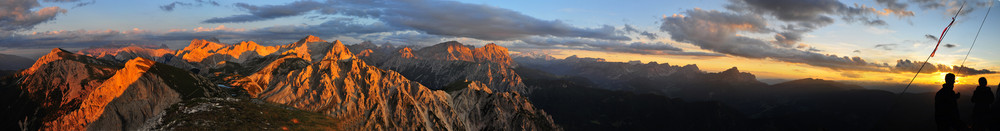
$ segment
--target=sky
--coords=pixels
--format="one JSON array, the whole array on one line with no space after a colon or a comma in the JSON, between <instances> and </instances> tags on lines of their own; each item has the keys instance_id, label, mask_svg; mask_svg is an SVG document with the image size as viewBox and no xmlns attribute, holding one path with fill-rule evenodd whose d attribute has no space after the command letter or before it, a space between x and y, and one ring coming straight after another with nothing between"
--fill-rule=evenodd
<instances>
[{"instance_id":1,"label":"sky","mask_svg":"<svg viewBox=\"0 0 1000 131\"><path fill-rule=\"evenodd\" d=\"M937 44L936 40L958 10L962 11L923 72L928 74L917 78L917 84L939 84L942 72L960 72L960 78L999 78L1000 54L992 50L1000 46L1000 15L984 16L995 1L985 0L715 0L691 1L637 0L633 1L527 0L400 0L296 1L274 0L250 1L200 0L0 0L0 53L36 58L55 48L74 50L111 44L132 44L163 45L180 50L192 40L216 38L227 44L250 39L263 45L284 45L310 34L329 40L340 40L349 45L367 40L397 45L426 46L452 40L476 46L494 43L507 47L514 53L547 54L561 59L572 55L600 58L618 62L637 60L645 62L655 61L675 65L695 64L710 73L734 67L755 74L760 79L790 79L811 78L863 82L906 83ZM969 52L965 68L955 69L966 57ZM975 37L981 26L980 38ZM970 83L961 79L960 83Z\"/></svg>"}]
</instances>

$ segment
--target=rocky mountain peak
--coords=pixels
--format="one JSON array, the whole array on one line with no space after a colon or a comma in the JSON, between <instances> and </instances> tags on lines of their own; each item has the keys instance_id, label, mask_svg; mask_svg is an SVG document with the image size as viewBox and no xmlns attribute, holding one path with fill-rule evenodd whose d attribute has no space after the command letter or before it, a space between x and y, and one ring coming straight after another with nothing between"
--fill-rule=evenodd
<instances>
[{"instance_id":1,"label":"rocky mountain peak","mask_svg":"<svg viewBox=\"0 0 1000 131\"><path fill-rule=\"evenodd\" d=\"M202 39L193 39L189 45L182 50L213 50L218 49L224 47L224 45L206 40Z\"/></svg>"},{"instance_id":2,"label":"rocky mountain peak","mask_svg":"<svg viewBox=\"0 0 1000 131\"><path fill-rule=\"evenodd\" d=\"M358 44L360 46L361 46L366 49L373 49L378 48L378 45L374 44L370 41L366 41L368 40L364 41Z\"/></svg>"},{"instance_id":3,"label":"rocky mountain peak","mask_svg":"<svg viewBox=\"0 0 1000 131\"><path fill-rule=\"evenodd\" d=\"M128 45L108 45L97 47L92 47L81 50L76 53L89 56L96 58L102 59L117 60L121 61L133 59L131 58L135 57L142 57L157 60L161 60L165 61L171 58L165 58L163 57L173 56L176 51L168 48L164 45L159 46L151 45L141 45L132 44Z\"/></svg>"},{"instance_id":4,"label":"rocky mountain peak","mask_svg":"<svg viewBox=\"0 0 1000 131\"><path fill-rule=\"evenodd\" d=\"M565 61L572 62L606 62L606 60L602 58L595 58L587 57L581 58L576 55L572 55L564 59Z\"/></svg>"},{"instance_id":5,"label":"rocky mountain peak","mask_svg":"<svg viewBox=\"0 0 1000 131\"><path fill-rule=\"evenodd\" d=\"M258 47L261 46L253 41L241 41L241 42L235 45L235 47Z\"/></svg>"},{"instance_id":6,"label":"rocky mountain peak","mask_svg":"<svg viewBox=\"0 0 1000 131\"><path fill-rule=\"evenodd\" d=\"M412 58L416 58L416 57L413 53L412 49L408 47L403 47L405 48L402 48L397 52L400 53L400 57L402 58L406 58L410 59Z\"/></svg>"},{"instance_id":7,"label":"rocky mountain peak","mask_svg":"<svg viewBox=\"0 0 1000 131\"><path fill-rule=\"evenodd\" d=\"M371 49L365 49L361 51L357 54L356 55L356 56L361 57L369 57L373 55L374 53L375 52Z\"/></svg>"},{"instance_id":8,"label":"rocky mountain peak","mask_svg":"<svg viewBox=\"0 0 1000 131\"><path fill-rule=\"evenodd\" d=\"M151 66L156 63L155 61L148 59L140 57L137 57L137 58L130 60L127 62L126 62L124 70L128 71L143 72L147 71ZM132 74L134 73L129 73Z\"/></svg>"},{"instance_id":9,"label":"rocky mountain peak","mask_svg":"<svg viewBox=\"0 0 1000 131\"><path fill-rule=\"evenodd\" d=\"M738 67L733 67L731 68L726 70L720 73L723 74L737 74L741 72L736 68Z\"/></svg>"},{"instance_id":10,"label":"rocky mountain peak","mask_svg":"<svg viewBox=\"0 0 1000 131\"><path fill-rule=\"evenodd\" d=\"M346 45L342 44L342 42L338 40L335 40L332 44L329 51L325 54L324 59L341 60L345 60L354 58L354 56L347 47Z\"/></svg>"},{"instance_id":11,"label":"rocky mountain peak","mask_svg":"<svg viewBox=\"0 0 1000 131\"><path fill-rule=\"evenodd\" d=\"M441 43L428 47L422 48L417 51L421 58L425 58L443 60L452 60L471 61L475 61L474 56L470 47L464 45L456 41L449 41L447 42Z\"/></svg>"},{"instance_id":12,"label":"rocky mountain peak","mask_svg":"<svg viewBox=\"0 0 1000 131\"><path fill-rule=\"evenodd\" d=\"M474 54L474 58L478 61L482 62L484 61L496 63L504 65L512 65L515 63L514 62L508 53L508 52L507 48L500 46L497 45L493 43L490 43L480 48L476 48L473 52Z\"/></svg>"},{"instance_id":13,"label":"rocky mountain peak","mask_svg":"<svg viewBox=\"0 0 1000 131\"><path fill-rule=\"evenodd\" d=\"M294 48L294 46L298 46L309 43L316 42L328 42L318 37L311 35L309 35L292 44Z\"/></svg>"},{"instance_id":14,"label":"rocky mountain peak","mask_svg":"<svg viewBox=\"0 0 1000 131\"><path fill-rule=\"evenodd\" d=\"M37 60L35 62L31 67L27 69L27 72L33 72L43 65L49 63L53 61L69 58L71 59L76 56L72 53L68 51L64 50L60 48L53 48L49 53L41 57Z\"/></svg>"},{"instance_id":15,"label":"rocky mountain peak","mask_svg":"<svg viewBox=\"0 0 1000 131\"><path fill-rule=\"evenodd\" d=\"M700 71L700 68L695 64L689 64L684 66L683 65L682 69L696 71Z\"/></svg>"},{"instance_id":16,"label":"rocky mountain peak","mask_svg":"<svg viewBox=\"0 0 1000 131\"><path fill-rule=\"evenodd\" d=\"M513 65L514 63L508 52L507 48L491 43L479 48L475 48L470 45L465 45L456 41L449 41L447 42L441 43L428 47L423 48L417 51L417 54L422 58L441 60L454 60L476 62L490 62L500 64L506 66ZM403 50L399 52L405 54Z\"/></svg>"},{"instance_id":17,"label":"rocky mountain peak","mask_svg":"<svg viewBox=\"0 0 1000 131\"><path fill-rule=\"evenodd\" d=\"M277 51L277 48L272 46L262 46L252 41L244 41L232 46L230 46L229 50L221 51L219 52L224 52L236 58L239 58L243 53L247 52L251 52L258 53L255 55L260 56L265 56L269 54L273 53Z\"/></svg>"},{"instance_id":18,"label":"rocky mountain peak","mask_svg":"<svg viewBox=\"0 0 1000 131\"><path fill-rule=\"evenodd\" d=\"M435 45L435 46L439 46L454 47L458 47L465 46L465 45L459 42L455 41L448 41L446 42L440 43Z\"/></svg>"}]
</instances>

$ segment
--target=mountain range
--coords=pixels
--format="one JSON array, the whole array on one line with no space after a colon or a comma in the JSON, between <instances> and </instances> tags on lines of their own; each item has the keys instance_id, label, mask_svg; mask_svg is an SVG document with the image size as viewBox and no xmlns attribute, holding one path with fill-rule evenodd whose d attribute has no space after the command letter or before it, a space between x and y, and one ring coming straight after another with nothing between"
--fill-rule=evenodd
<instances>
[{"instance_id":1,"label":"mountain range","mask_svg":"<svg viewBox=\"0 0 1000 131\"><path fill-rule=\"evenodd\" d=\"M5 79L3 85L14 101L3 105L8 109L20 111L9 113L4 127L8 129L122 129L127 130L158 129L181 129L183 125L163 123L162 117L184 114L166 114L171 105L196 98L210 98L239 96L230 90L239 90L248 97L242 99L252 99L305 111L323 114L338 122L334 123L339 129L382 130L386 129L425 130L473 130L526 129L549 130L558 128L545 112L534 108L520 92L511 90L510 85L524 85L518 80L502 87L495 81L480 82L475 79L452 79L448 80L424 79L430 81L447 81L448 90L441 90L445 85L429 88L394 71L370 65L356 56L340 41L329 42L309 35L299 41L285 45L273 46L263 46L247 41L232 45L197 39L182 50L128 46L117 48L93 48L73 53L58 48L38 60L33 66ZM480 61L464 61L470 64L493 63L492 58ZM428 51L421 54L454 54L446 51L437 52ZM494 53L478 51L489 54L506 54L506 52ZM467 77L485 78L476 74ZM442 61L467 59L442 59Z\"/></svg>"},{"instance_id":2,"label":"mountain range","mask_svg":"<svg viewBox=\"0 0 1000 131\"><path fill-rule=\"evenodd\" d=\"M397 130L715 130L821 130L922 129L908 127L905 123L929 123L928 102L929 94L911 94L897 95L887 91L867 89L859 86L818 79L800 79L770 85L759 81L753 74L741 71L735 67L721 72L704 72L695 65L678 66L665 63L609 62L599 58L583 58L575 56L560 59L545 55L511 55L507 48L490 43L480 47L449 41L421 48L394 45L390 43L378 45L368 41L347 46L338 40L327 41L314 36L307 36L295 42L265 47L252 41L227 44L212 40L193 39L187 47L175 51L164 46L122 45L86 48L75 53L57 48L24 68L14 68L13 73L0 79L1 96L8 100L0 104L5 111L0 128L7 130L261 130L282 129ZM903 111L889 106L896 102L910 110ZM254 123L262 126L234 126L242 123Z\"/></svg>"}]
</instances>

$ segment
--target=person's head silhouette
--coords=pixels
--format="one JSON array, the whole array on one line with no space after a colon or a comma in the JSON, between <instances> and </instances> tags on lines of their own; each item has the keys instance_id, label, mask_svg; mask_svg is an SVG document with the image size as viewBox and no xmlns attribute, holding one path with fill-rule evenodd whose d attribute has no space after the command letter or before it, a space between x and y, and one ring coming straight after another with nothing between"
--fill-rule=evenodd
<instances>
[{"instance_id":1,"label":"person's head silhouette","mask_svg":"<svg viewBox=\"0 0 1000 131\"><path fill-rule=\"evenodd\" d=\"M949 74L946 74L945 79L946 84L953 84L955 81L955 75L951 73L947 73Z\"/></svg>"},{"instance_id":2,"label":"person's head silhouette","mask_svg":"<svg viewBox=\"0 0 1000 131\"><path fill-rule=\"evenodd\" d=\"M981 77L980 79L979 77L979 85L983 87L985 87L987 84L988 83L986 78L985 77Z\"/></svg>"}]
</instances>

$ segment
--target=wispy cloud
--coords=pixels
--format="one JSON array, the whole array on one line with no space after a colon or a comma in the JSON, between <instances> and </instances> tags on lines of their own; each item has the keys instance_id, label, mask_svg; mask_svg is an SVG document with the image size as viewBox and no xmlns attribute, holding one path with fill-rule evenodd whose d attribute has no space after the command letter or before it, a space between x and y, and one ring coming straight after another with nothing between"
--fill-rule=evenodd
<instances>
[{"instance_id":1,"label":"wispy cloud","mask_svg":"<svg viewBox=\"0 0 1000 131\"><path fill-rule=\"evenodd\" d=\"M159 6L159 8L165 11L173 11L174 9L175 8L179 6L200 6L207 5L216 6L220 6L220 4L218 2L210 0L196 0L192 3L193 2L186 2L176 1L166 5Z\"/></svg>"}]
</instances>

